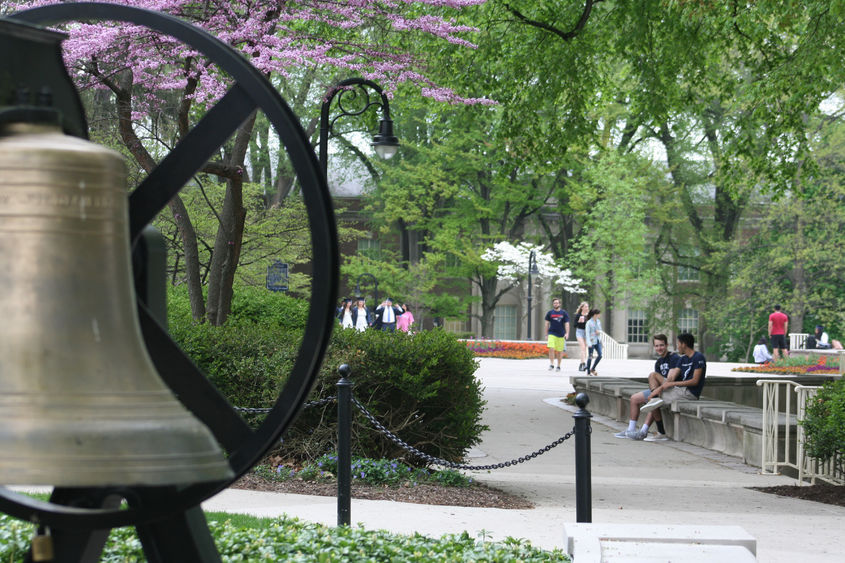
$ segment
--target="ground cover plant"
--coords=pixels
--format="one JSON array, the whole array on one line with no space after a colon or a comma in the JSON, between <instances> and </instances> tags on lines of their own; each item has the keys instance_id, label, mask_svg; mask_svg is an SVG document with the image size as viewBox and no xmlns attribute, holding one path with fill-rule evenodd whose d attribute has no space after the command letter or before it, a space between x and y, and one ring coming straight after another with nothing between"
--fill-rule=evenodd
<instances>
[{"instance_id":1,"label":"ground cover plant","mask_svg":"<svg viewBox=\"0 0 845 563\"><path fill-rule=\"evenodd\" d=\"M731 369L737 372L759 373L785 375L834 375L839 373L839 365L835 358L829 361L827 356L821 356L817 359L804 357L789 357L755 366L743 366Z\"/></svg>"},{"instance_id":2,"label":"ground cover plant","mask_svg":"<svg viewBox=\"0 0 845 563\"><path fill-rule=\"evenodd\" d=\"M395 487L401 485L415 486L422 483L461 487L466 487L473 483L473 479L455 470L450 469L438 470L414 467L397 460L352 457L351 474L352 480L371 485L385 485ZM281 482L296 479L304 481L331 482L337 478L337 454L325 454L317 459L300 465L280 463L256 466L253 471L259 476L270 481Z\"/></svg>"},{"instance_id":3,"label":"ground cover plant","mask_svg":"<svg viewBox=\"0 0 845 563\"><path fill-rule=\"evenodd\" d=\"M544 358L548 356L548 348L545 343L537 342L512 342L496 340L480 339L465 340L466 346L471 350L476 357L488 357L510 359L523 359ZM563 357L567 357L565 352Z\"/></svg>"},{"instance_id":4,"label":"ground cover plant","mask_svg":"<svg viewBox=\"0 0 845 563\"><path fill-rule=\"evenodd\" d=\"M528 541L511 538L498 542L475 540L466 533L445 535L440 538L432 538L418 534L409 536L382 531L371 531L360 528L342 527L338 528L304 522L297 519L284 517L274 519L252 518L243 519L234 514L210 513L207 517L213 538L223 561L232 562L265 560L271 561L320 562L342 561L351 562L401 561L407 562L496 561L552 562L569 560L560 550L548 551L533 547ZM0 561L23 562L33 534L34 525L0 514ZM145 560L140 542L133 528L121 528L111 531L101 562L136 562Z\"/></svg>"}]
</instances>

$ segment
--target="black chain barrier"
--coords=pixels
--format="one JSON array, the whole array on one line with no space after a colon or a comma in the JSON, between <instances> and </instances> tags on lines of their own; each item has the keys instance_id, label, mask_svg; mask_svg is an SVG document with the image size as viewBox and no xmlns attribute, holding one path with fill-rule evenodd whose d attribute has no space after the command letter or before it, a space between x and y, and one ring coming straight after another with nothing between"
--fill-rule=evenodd
<instances>
[{"instance_id":1,"label":"black chain barrier","mask_svg":"<svg viewBox=\"0 0 845 563\"><path fill-rule=\"evenodd\" d=\"M574 435L575 429L546 446L528 455L508 461L495 464L476 466L455 463L429 455L406 443L380 423L353 394L351 398L353 403L378 431L404 450L417 456L429 463L453 469L476 470L486 470L499 469L523 463L541 455L556 447Z\"/></svg>"},{"instance_id":2,"label":"black chain barrier","mask_svg":"<svg viewBox=\"0 0 845 563\"><path fill-rule=\"evenodd\" d=\"M399 447L431 464L453 469L474 470L489 470L500 469L523 463L542 455L574 436L574 429L546 446L524 456L507 461L494 464L475 466L453 462L427 454L404 441L378 421L372 413L353 395L350 400L372 425L378 431ZM323 406L337 400L337 396L330 396L319 400L303 403L303 410L309 408ZM248 414L259 414L271 412L270 408L233 407L238 411ZM589 428L589 433L593 429Z\"/></svg>"},{"instance_id":3,"label":"black chain barrier","mask_svg":"<svg viewBox=\"0 0 845 563\"><path fill-rule=\"evenodd\" d=\"M351 525L351 457L350 430L352 419L349 405L353 404L376 430L402 449L432 465L455 469L479 471L501 469L529 461L551 450L574 436L575 440L576 488L576 521L580 523L592 522L591 501L590 449L590 436L593 430L588 420L593 416L585 409L590 397L583 393L577 394L575 403L580 408L573 416L576 424L571 431L547 445L525 456L494 464L482 465L472 465L453 462L427 454L407 443L385 427L351 392L352 383L346 378L351 372L348 365L342 365L338 370L341 376L337 386L338 394L320 400L303 403L303 409L321 406L334 402L338 403L338 495L338 526ZM256 414L270 412L271 409L234 407L237 411Z\"/></svg>"}]
</instances>

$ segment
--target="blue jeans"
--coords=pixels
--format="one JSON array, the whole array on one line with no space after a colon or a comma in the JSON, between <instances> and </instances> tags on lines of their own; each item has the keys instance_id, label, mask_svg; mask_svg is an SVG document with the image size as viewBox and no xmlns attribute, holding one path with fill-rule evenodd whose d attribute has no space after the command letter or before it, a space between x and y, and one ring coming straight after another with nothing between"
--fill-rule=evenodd
<instances>
[{"instance_id":1,"label":"blue jeans","mask_svg":"<svg viewBox=\"0 0 845 563\"><path fill-rule=\"evenodd\" d=\"M595 345L589 346L586 368L588 374L591 370L594 370L602 358L602 348L601 341L597 341ZM594 350L597 352L597 357L591 368L592 355Z\"/></svg>"}]
</instances>

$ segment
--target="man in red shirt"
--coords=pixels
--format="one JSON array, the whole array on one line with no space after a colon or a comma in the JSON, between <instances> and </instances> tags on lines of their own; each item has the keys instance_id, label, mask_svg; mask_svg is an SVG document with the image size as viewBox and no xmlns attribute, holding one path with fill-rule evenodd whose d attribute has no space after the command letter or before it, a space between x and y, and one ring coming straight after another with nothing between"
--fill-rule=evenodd
<instances>
[{"instance_id":1,"label":"man in red shirt","mask_svg":"<svg viewBox=\"0 0 845 563\"><path fill-rule=\"evenodd\" d=\"M781 311L781 305L775 305L773 313L769 315L768 327L768 331L772 348L773 360L777 361L781 355L787 358L788 352L786 337L788 326L788 316Z\"/></svg>"}]
</instances>

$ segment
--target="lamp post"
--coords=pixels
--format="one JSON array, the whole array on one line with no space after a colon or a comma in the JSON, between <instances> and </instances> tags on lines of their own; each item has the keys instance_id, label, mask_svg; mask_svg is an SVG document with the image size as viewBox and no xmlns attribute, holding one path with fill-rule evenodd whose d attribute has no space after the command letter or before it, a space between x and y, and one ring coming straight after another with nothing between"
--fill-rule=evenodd
<instances>
[{"instance_id":1,"label":"lamp post","mask_svg":"<svg viewBox=\"0 0 845 563\"><path fill-rule=\"evenodd\" d=\"M334 123L341 117L361 115L374 106L380 107L382 112L378 134L375 135L371 144L378 155L385 160L394 156L398 150L399 142L393 131L393 123L390 117L389 102L381 87L372 81L360 78L351 78L342 81L330 88L321 107L319 146L319 159L323 171L327 176L327 153L328 139L331 134ZM344 107L345 101L354 102L361 95L363 102L357 109ZM337 96L337 108L340 113L331 119L329 115L331 104ZM378 99L371 100L370 89L376 92Z\"/></svg>"},{"instance_id":2,"label":"lamp post","mask_svg":"<svg viewBox=\"0 0 845 563\"><path fill-rule=\"evenodd\" d=\"M528 276L528 289L527 302L528 306L527 327L527 339L531 341L532 335L532 303L533 299L532 294L532 274L538 275L539 271L536 264L536 256L535 251L532 250L529 255Z\"/></svg>"},{"instance_id":3,"label":"lamp post","mask_svg":"<svg viewBox=\"0 0 845 563\"><path fill-rule=\"evenodd\" d=\"M356 296L362 296L361 289L361 282L363 278L369 278L374 286L374 297L376 304L376 308L379 304L378 297L378 280L373 274L365 272L358 276L356 281L355 292Z\"/></svg>"}]
</instances>

